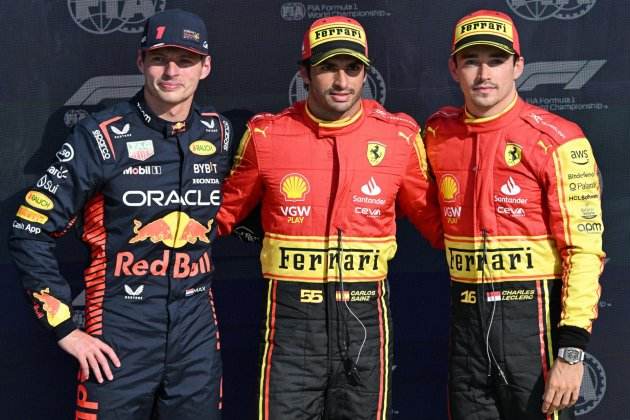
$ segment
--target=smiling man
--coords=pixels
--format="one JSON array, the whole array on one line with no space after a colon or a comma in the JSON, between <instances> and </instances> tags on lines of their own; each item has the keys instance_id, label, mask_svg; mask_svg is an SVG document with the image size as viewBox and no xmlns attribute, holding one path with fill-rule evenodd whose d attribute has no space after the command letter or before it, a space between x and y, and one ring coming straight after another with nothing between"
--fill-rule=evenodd
<instances>
[{"instance_id":1,"label":"smiling man","mask_svg":"<svg viewBox=\"0 0 630 420\"><path fill-rule=\"evenodd\" d=\"M424 148L416 122L407 115L390 113L374 100L361 99L367 68L370 64L365 30L356 20L338 16L316 20L304 35L299 72L308 88L308 98L275 115L261 114L251 120L237 152L234 169L225 184L223 205L217 218L220 234L226 234L260 202L264 237L261 261L266 284L264 299L265 312L260 351L258 419L387 419L391 417L390 397L392 362L392 343L387 266L396 251L396 217L406 215L433 244L441 244L441 232L434 185L428 175Z\"/></svg>"},{"instance_id":2,"label":"smiling man","mask_svg":"<svg viewBox=\"0 0 630 420\"><path fill-rule=\"evenodd\" d=\"M509 16L492 10L480 10L460 19L455 26L449 68L464 97L464 107L445 107L430 117L426 125L428 158L439 185L445 238L446 256L452 280L449 397L451 418L468 420L557 419L573 418L571 406L577 401L584 369L582 364L600 294L598 279L603 266L602 235L603 230L598 169L589 142L578 126L543 109L527 104L518 95L515 82L525 69L517 29Z\"/></svg>"},{"instance_id":3,"label":"smiling man","mask_svg":"<svg viewBox=\"0 0 630 420\"><path fill-rule=\"evenodd\" d=\"M80 367L76 419L220 419L221 367L217 328L211 293L212 264L210 243L216 235L214 217L221 201L221 184L231 165L231 130L228 121L208 107L199 107L192 101L200 81L209 75L211 67L205 23L197 15L179 10L170 10L154 15L147 22L137 55L137 66L145 78L144 88L130 100L81 120L36 185L28 191L14 221L10 244L11 252L38 318L55 333L59 346L78 360ZM85 332L78 328L71 316L71 294L69 284L60 274L54 250L55 239L67 232L78 220L83 231L82 239L90 249L90 262L85 271L86 309Z\"/></svg>"}]
</instances>

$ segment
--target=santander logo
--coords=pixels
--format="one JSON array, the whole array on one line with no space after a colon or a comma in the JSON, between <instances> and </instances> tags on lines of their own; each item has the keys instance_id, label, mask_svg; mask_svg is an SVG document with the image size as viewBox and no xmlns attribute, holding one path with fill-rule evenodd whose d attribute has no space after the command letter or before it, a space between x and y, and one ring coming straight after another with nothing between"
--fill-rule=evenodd
<instances>
[{"instance_id":1,"label":"santander logo","mask_svg":"<svg viewBox=\"0 0 630 420\"><path fill-rule=\"evenodd\" d=\"M507 182L501 186L501 187L500 191L504 194L508 196L512 196L517 195L521 192L521 188L515 182L512 177L509 177Z\"/></svg>"},{"instance_id":2,"label":"santander logo","mask_svg":"<svg viewBox=\"0 0 630 420\"><path fill-rule=\"evenodd\" d=\"M379 195L382 191L380 187L377 184L373 177L371 177L369 181L361 187L361 192L366 195L369 196L375 196Z\"/></svg>"}]
</instances>

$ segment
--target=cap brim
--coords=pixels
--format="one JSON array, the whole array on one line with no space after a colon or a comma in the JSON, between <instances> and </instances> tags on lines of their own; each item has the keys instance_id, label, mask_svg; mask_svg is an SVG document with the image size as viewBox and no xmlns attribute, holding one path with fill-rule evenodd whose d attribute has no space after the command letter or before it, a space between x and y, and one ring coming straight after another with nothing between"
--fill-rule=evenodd
<instances>
[{"instance_id":1,"label":"cap brim","mask_svg":"<svg viewBox=\"0 0 630 420\"><path fill-rule=\"evenodd\" d=\"M485 41L474 41L467 43L461 45L453 51L452 50L451 56L452 56L463 50L472 46L481 45L485 45L494 47L503 51L511 55L515 55L517 53L513 49L506 45L501 43L489 41L483 40Z\"/></svg>"},{"instance_id":2,"label":"cap brim","mask_svg":"<svg viewBox=\"0 0 630 420\"><path fill-rule=\"evenodd\" d=\"M142 48L143 51L151 51L164 48L177 48L181 49L186 50L193 53L204 56L208 56L209 54L208 52L202 51L191 47L181 46L183 45L165 44L159 44L161 45L157 45L147 48Z\"/></svg>"},{"instance_id":3,"label":"cap brim","mask_svg":"<svg viewBox=\"0 0 630 420\"><path fill-rule=\"evenodd\" d=\"M356 58L363 62L364 64L369 66L371 64L369 59L363 54L359 52L353 50L347 49L333 49L315 57L311 57L310 62L313 66L321 64L324 61L332 57L340 55L348 55Z\"/></svg>"}]
</instances>

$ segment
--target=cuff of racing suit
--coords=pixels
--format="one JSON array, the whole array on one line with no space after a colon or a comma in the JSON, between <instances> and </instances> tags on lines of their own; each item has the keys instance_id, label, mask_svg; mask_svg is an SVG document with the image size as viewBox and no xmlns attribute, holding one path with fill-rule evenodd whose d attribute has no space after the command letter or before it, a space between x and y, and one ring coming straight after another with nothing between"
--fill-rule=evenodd
<instances>
[{"instance_id":1,"label":"cuff of racing suit","mask_svg":"<svg viewBox=\"0 0 630 420\"><path fill-rule=\"evenodd\" d=\"M567 347L574 347L579 348L585 351L587 346L590 339L590 333L587 331L585 329L573 326L562 326L558 328L558 348Z\"/></svg>"},{"instance_id":2,"label":"cuff of racing suit","mask_svg":"<svg viewBox=\"0 0 630 420\"><path fill-rule=\"evenodd\" d=\"M58 341L62 339L76 329L77 327L72 318L70 318L55 327L53 331Z\"/></svg>"}]
</instances>

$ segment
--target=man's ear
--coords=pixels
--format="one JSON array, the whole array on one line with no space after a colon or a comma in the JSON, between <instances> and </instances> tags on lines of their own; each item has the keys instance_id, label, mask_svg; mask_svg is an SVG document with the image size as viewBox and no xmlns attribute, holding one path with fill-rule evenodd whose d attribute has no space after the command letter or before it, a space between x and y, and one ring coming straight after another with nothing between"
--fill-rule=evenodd
<instances>
[{"instance_id":1,"label":"man's ear","mask_svg":"<svg viewBox=\"0 0 630 420\"><path fill-rule=\"evenodd\" d=\"M137 53L136 60L136 64L140 73L144 74L144 70L143 66L144 62L143 55L141 50L138 50Z\"/></svg>"},{"instance_id":2,"label":"man's ear","mask_svg":"<svg viewBox=\"0 0 630 420\"><path fill-rule=\"evenodd\" d=\"M202 58L202 73L200 79L205 79L211 72L211 58L209 55Z\"/></svg>"},{"instance_id":3,"label":"man's ear","mask_svg":"<svg viewBox=\"0 0 630 420\"><path fill-rule=\"evenodd\" d=\"M457 69L456 58L454 57L449 57L448 64L448 68L452 78L455 82L459 83L459 77L458 77L456 69Z\"/></svg>"}]
</instances>

